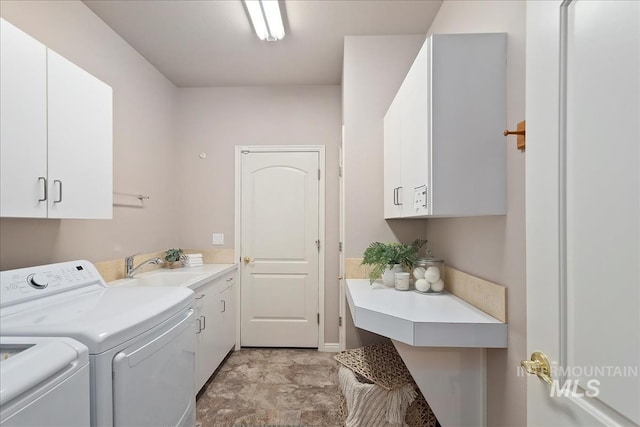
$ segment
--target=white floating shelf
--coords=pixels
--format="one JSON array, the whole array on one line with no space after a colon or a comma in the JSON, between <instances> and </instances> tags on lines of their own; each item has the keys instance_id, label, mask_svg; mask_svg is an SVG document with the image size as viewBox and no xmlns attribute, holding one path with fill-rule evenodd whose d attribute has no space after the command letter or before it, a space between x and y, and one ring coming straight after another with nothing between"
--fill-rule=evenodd
<instances>
[{"instance_id":1,"label":"white floating shelf","mask_svg":"<svg viewBox=\"0 0 640 427\"><path fill-rule=\"evenodd\" d=\"M347 298L355 326L412 346L427 347L507 348L507 325L451 294L431 295L422 294L412 291L397 291L392 288L388 288L376 281L371 286L368 279L347 279Z\"/></svg>"}]
</instances>

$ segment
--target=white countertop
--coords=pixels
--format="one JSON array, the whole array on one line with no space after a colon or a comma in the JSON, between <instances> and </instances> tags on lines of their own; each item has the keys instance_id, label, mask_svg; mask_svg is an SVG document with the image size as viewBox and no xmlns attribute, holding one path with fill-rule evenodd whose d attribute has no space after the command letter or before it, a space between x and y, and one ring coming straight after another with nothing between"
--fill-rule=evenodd
<instances>
[{"instance_id":1,"label":"white countertop","mask_svg":"<svg viewBox=\"0 0 640 427\"><path fill-rule=\"evenodd\" d=\"M440 347L507 348L507 325L451 294L447 293L437 295L421 294L414 291L399 291L384 286L381 282L377 281L371 286L368 279L347 279L347 298L355 326L390 338L413 346Z\"/></svg>"},{"instance_id":2,"label":"white countertop","mask_svg":"<svg viewBox=\"0 0 640 427\"><path fill-rule=\"evenodd\" d=\"M173 269L162 268L143 273L137 274L131 279L121 279L107 283L111 286L149 286L153 287L164 286L173 286L188 287L194 290L205 284L237 269L237 264L204 264L203 266L195 267L185 267Z\"/></svg>"}]
</instances>

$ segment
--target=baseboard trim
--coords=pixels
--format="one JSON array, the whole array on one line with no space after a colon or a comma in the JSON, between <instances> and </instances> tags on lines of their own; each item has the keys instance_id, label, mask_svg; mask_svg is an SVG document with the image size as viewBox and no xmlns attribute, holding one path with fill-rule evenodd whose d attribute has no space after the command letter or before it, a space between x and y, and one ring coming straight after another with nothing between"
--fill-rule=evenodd
<instances>
[{"instance_id":1,"label":"baseboard trim","mask_svg":"<svg viewBox=\"0 0 640 427\"><path fill-rule=\"evenodd\" d=\"M325 343L322 351L327 352L340 352L340 344L338 343Z\"/></svg>"}]
</instances>

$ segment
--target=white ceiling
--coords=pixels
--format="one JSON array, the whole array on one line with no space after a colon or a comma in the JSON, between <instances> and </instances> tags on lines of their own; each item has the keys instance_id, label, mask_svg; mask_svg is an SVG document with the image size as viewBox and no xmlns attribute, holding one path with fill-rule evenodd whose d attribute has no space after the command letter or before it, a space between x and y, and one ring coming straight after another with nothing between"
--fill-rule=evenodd
<instances>
[{"instance_id":1,"label":"white ceiling","mask_svg":"<svg viewBox=\"0 0 640 427\"><path fill-rule=\"evenodd\" d=\"M268 85L340 85L343 50L344 35L426 34L443 0L279 0L284 13L286 37L278 42L261 41L256 37L241 0L84 0L85 4L177 86L184 87Z\"/></svg>"}]
</instances>

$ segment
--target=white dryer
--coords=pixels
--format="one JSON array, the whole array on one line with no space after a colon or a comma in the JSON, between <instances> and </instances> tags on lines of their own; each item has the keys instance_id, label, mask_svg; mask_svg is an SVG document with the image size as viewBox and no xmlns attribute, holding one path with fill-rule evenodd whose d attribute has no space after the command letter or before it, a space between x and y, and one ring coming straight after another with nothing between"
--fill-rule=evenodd
<instances>
[{"instance_id":1,"label":"white dryer","mask_svg":"<svg viewBox=\"0 0 640 427\"><path fill-rule=\"evenodd\" d=\"M87 261L75 261L0 272L0 336L66 336L81 342L89 348L91 387L91 426L111 426L195 426L195 323L192 306L194 299L192 290L184 288L142 288L108 287L93 265Z\"/></svg>"},{"instance_id":2,"label":"white dryer","mask_svg":"<svg viewBox=\"0 0 640 427\"><path fill-rule=\"evenodd\" d=\"M66 427L86 427L90 421L90 390L89 357L87 347L76 341L68 338L30 337L0 337L0 427L31 427L35 426Z\"/></svg>"}]
</instances>

